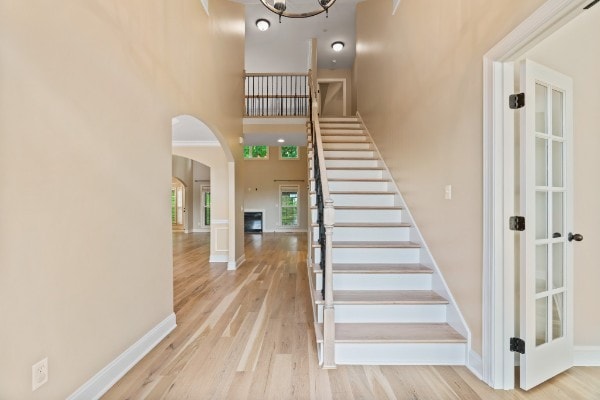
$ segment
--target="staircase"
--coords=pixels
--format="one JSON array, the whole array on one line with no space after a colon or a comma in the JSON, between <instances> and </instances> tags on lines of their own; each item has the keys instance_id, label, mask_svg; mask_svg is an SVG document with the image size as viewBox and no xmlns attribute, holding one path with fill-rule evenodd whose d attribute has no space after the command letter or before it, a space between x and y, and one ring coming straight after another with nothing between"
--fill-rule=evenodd
<instances>
[{"instance_id":1,"label":"staircase","mask_svg":"<svg viewBox=\"0 0 600 400\"><path fill-rule=\"evenodd\" d=\"M319 123L329 193L334 203L334 225L332 243L333 298L335 327L334 339L335 364L405 364L458 365L466 362L468 330L408 211L378 152L360 118L320 118ZM324 320L323 273L320 267L315 181L311 179L311 193L312 250L309 257L309 273L315 317L315 329L321 358L324 344L323 325ZM314 151L310 151L309 156L312 177ZM313 145L309 134L309 149Z\"/></svg>"}]
</instances>

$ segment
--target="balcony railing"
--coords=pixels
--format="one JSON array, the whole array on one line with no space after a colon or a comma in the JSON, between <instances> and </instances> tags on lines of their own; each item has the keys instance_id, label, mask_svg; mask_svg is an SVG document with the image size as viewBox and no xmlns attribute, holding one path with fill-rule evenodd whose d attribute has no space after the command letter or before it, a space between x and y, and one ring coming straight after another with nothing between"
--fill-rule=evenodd
<instances>
[{"instance_id":1,"label":"balcony railing","mask_svg":"<svg viewBox=\"0 0 600 400\"><path fill-rule=\"evenodd\" d=\"M308 75L299 73L245 73L245 117L308 117L310 110L309 98Z\"/></svg>"}]
</instances>

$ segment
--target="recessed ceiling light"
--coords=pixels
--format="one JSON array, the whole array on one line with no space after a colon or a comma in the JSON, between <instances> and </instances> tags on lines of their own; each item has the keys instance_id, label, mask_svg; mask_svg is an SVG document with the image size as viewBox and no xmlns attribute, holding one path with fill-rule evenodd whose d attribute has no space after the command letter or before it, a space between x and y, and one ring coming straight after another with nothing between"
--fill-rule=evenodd
<instances>
[{"instance_id":1,"label":"recessed ceiling light","mask_svg":"<svg viewBox=\"0 0 600 400\"><path fill-rule=\"evenodd\" d=\"M339 41L332 43L331 48L336 52L340 52L344 47L345 46L343 42Z\"/></svg>"},{"instance_id":2,"label":"recessed ceiling light","mask_svg":"<svg viewBox=\"0 0 600 400\"><path fill-rule=\"evenodd\" d=\"M270 22L268 20L264 19L259 19L256 21L256 25L257 27L260 31L264 31L268 30L270 26Z\"/></svg>"},{"instance_id":3,"label":"recessed ceiling light","mask_svg":"<svg viewBox=\"0 0 600 400\"><path fill-rule=\"evenodd\" d=\"M285 140L281 138L277 140L277 142L282 143L286 142L285 141Z\"/></svg>"}]
</instances>

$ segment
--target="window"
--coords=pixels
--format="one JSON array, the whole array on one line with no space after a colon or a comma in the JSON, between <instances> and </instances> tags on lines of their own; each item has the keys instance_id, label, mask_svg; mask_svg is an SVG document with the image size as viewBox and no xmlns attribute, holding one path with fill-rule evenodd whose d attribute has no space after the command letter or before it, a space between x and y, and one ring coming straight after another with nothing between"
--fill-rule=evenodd
<instances>
[{"instance_id":1,"label":"window","mask_svg":"<svg viewBox=\"0 0 600 400\"><path fill-rule=\"evenodd\" d=\"M183 226L184 222L183 220L185 204L184 203L185 190L183 184L177 180L176 182L172 183L171 192L171 219L173 225L179 225Z\"/></svg>"},{"instance_id":2,"label":"window","mask_svg":"<svg viewBox=\"0 0 600 400\"><path fill-rule=\"evenodd\" d=\"M211 199L210 186L201 186L202 200L202 222L203 226L210 226L211 216L210 217L211 203Z\"/></svg>"},{"instance_id":3,"label":"window","mask_svg":"<svg viewBox=\"0 0 600 400\"><path fill-rule=\"evenodd\" d=\"M268 146L264 145L262 146L244 146L244 154L243 154L245 159L268 159L269 155L269 150Z\"/></svg>"},{"instance_id":4,"label":"window","mask_svg":"<svg viewBox=\"0 0 600 400\"><path fill-rule=\"evenodd\" d=\"M281 146L280 149L280 159L285 160L295 160L299 159L299 157L298 146Z\"/></svg>"},{"instance_id":5,"label":"window","mask_svg":"<svg viewBox=\"0 0 600 400\"><path fill-rule=\"evenodd\" d=\"M172 224L176 224L177 222L177 201L176 203L177 195L177 189L172 187L171 192L171 210Z\"/></svg>"},{"instance_id":6,"label":"window","mask_svg":"<svg viewBox=\"0 0 600 400\"><path fill-rule=\"evenodd\" d=\"M281 185L280 188L280 217L282 226L298 226L298 194L299 186L285 186Z\"/></svg>"}]
</instances>

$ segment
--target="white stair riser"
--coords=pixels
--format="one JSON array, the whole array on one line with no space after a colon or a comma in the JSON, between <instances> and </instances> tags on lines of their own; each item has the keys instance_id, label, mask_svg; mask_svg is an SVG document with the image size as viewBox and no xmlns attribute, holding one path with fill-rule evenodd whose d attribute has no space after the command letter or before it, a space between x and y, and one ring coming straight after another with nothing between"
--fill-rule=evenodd
<instances>
[{"instance_id":1,"label":"white stair riser","mask_svg":"<svg viewBox=\"0 0 600 400\"><path fill-rule=\"evenodd\" d=\"M339 128L333 129L321 127L321 136L323 137L327 136L342 135L352 135L365 136L366 132L362 129L353 129L347 128L349 129Z\"/></svg>"},{"instance_id":2,"label":"white stair riser","mask_svg":"<svg viewBox=\"0 0 600 400\"><path fill-rule=\"evenodd\" d=\"M374 157L374 151L356 151L350 150L346 151L338 150L324 150L324 154L325 158L335 157L354 158L362 158L369 159Z\"/></svg>"},{"instance_id":3,"label":"white stair riser","mask_svg":"<svg viewBox=\"0 0 600 400\"><path fill-rule=\"evenodd\" d=\"M333 279L333 286L334 290L431 290L432 278L432 274L363 274L359 273L353 274L345 274L335 273ZM316 290L322 290L322 274L318 271L315 275Z\"/></svg>"},{"instance_id":4,"label":"white stair riser","mask_svg":"<svg viewBox=\"0 0 600 400\"><path fill-rule=\"evenodd\" d=\"M334 227L333 234L333 241L410 241L410 227ZM318 236L318 227L313 227L313 234L315 238Z\"/></svg>"},{"instance_id":5,"label":"white stair riser","mask_svg":"<svg viewBox=\"0 0 600 400\"><path fill-rule=\"evenodd\" d=\"M335 348L335 358L337 364L356 365L464 365L466 360L466 343L336 343Z\"/></svg>"},{"instance_id":6,"label":"white stair riser","mask_svg":"<svg viewBox=\"0 0 600 400\"><path fill-rule=\"evenodd\" d=\"M353 133L344 134L340 134L336 133L337 134L322 134L322 139L324 143L330 141L347 141L347 140L351 141L362 140L360 141L370 142L367 136L363 134Z\"/></svg>"},{"instance_id":7,"label":"white stair riser","mask_svg":"<svg viewBox=\"0 0 600 400\"><path fill-rule=\"evenodd\" d=\"M370 143L342 143L324 142L323 145L324 150L328 151L331 150L372 150Z\"/></svg>"},{"instance_id":8,"label":"white stair riser","mask_svg":"<svg viewBox=\"0 0 600 400\"><path fill-rule=\"evenodd\" d=\"M358 118L354 117L321 117L323 118L319 118L319 122L324 123L339 122L354 123L358 123Z\"/></svg>"},{"instance_id":9,"label":"white stair riser","mask_svg":"<svg viewBox=\"0 0 600 400\"><path fill-rule=\"evenodd\" d=\"M354 191L358 192L371 191L388 191L389 183L384 181L341 181L329 180L328 182L330 191ZM310 190L315 192L315 181L311 180L310 183Z\"/></svg>"},{"instance_id":10,"label":"white stair riser","mask_svg":"<svg viewBox=\"0 0 600 400\"><path fill-rule=\"evenodd\" d=\"M327 170L327 177L330 179L383 179L383 170L362 170L358 169L356 170Z\"/></svg>"},{"instance_id":11,"label":"white stair riser","mask_svg":"<svg viewBox=\"0 0 600 400\"><path fill-rule=\"evenodd\" d=\"M420 248L333 248L333 263L369 263L375 260L379 263L419 263ZM315 251L315 263L320 262L320 251Z\"/></svg>"},{"instance_id":12,"label":"white stair riser","mask_svg":"<svg viewBox=\"0 0 600 400\"><path fill-rule=\"evenodd\" d=\"M441 323L446 322L446 305L442 304L432 305L426 305L422 304L416 305L351 305L335 304L335 322L340 323ZM318 305L318 315L319 323L323 323L323 305Z\"/></svg>"},{"instance_id":13,"label":"white stair riser","mask_svg":"<svg viewBox=\"0 0 600 400\"><path fill-rule=\"evenodd\" d=\"M334 215L334 223L345 222L355 222L364 223L371 222L375 223L392 222L402 222L402 210L398 209L384 210L344 210L336 209ZM312 220L316 222L317 214L317 210L312 208Z\"/></svg>"},{"instance_id":14,"label":"white stair riser","mask_svg":"<svg viewBox=\"0 0 600 400\"><path fill-rule=\"evenodd\" d=\"M329 181L329 190L332 191L388 191L389 182L381 181L375 181L371 182L367 181Z\"/></svg>"},{"instance_id":15,"label":"white stair riser","mask_svg":"<svg viewBox=\"0 0 600 400\"><path fill-rule=\"evenodd\" d=\"M395 195L391 194L331 194L331 197L334 203L334 206L394 206ZM315 194L311 194L311 198L312 204L315 204Z\"/></svg>"},{"instance_id":16,"label":"white stair riser","mask_svg":"<svg viewBox=\"0 0 600 400\"><path fill-rule=\"evenodd\" d=\"M380 167L379 161L374 159L354 160L336 160L326 159L325 162L327 168L338 167L354 167L358 168L365 167Z\"/></svg>"},{"instance_id":17,"label":"white stair riser","mask_svg":"<svg viewBox=\"0 0 600 400\"><path fill-rule=\"evenodd\" d=\"M329 122L320 122L320 129L360 129L362 128L361 124L357 123L351 123Z\"/></svg>"}]
</instances>

